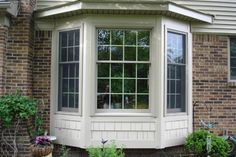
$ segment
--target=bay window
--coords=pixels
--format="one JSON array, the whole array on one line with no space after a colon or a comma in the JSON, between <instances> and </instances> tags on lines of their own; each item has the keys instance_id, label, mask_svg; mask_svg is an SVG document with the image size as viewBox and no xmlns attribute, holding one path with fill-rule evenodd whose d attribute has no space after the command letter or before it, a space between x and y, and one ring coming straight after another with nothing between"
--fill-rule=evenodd
<instances>
[{"instance_id":1,"label":"bay window","mask_svg":"<svg viewBox=\"0 0 236 157\"><path fill-rule=\"evenodd\" d=\"M145 110L149 109L149 82L150 50L150 30L128 29L97 29L97 96L97 109L121 109L119 110L130 109L138 110L142 109Z\"/></svg>"}]
</instances>

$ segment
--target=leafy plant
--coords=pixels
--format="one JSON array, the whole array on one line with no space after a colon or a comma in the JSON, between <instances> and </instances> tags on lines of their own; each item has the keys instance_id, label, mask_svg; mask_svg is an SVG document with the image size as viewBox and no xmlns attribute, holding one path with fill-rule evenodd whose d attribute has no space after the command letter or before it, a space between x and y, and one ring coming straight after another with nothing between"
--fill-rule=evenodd
<instances>
[{"instance_id":1,"label":"leafy plant","mask_svg":"<svg viewBox=\"0 0 236 157\"><path fill-rule=\"evenodd\" d=\"M60 157L67 157L68 155L69 150L70 152L70 148L68 148L64 145L62 145L61 149L62 155L61 153Z\"/></svg>"},{"instance_id":2,"label":"leafy plant","mask_svg":"<svg viewBox=\"0 0 236 157\"><path fill-rule=\"evenodd\" d=\"M187 137L185 146L187 150L192 152L198 156L201 157L207 156L207 137L210 136L212 141L211 144L211 150L209 154L212 157L227 157L227 153L229 150L229 146L227 142L223 139L211 133L207 133L209 132L205 130L199 130L194 132Z\"/></svg>"},{"instance_id":3,"label":"leafy plant","mask_svg":"<svg viewBox=\"0 0 236 157\"><path fill-rule=\"evenodd\" d=\"M10 94L6 95L0 97L0 123L2 126L2 134L1 138L4 143L8 146L9 146L9 149L13 150L13 154L12 157L16 157L18 152L17 143L16 137L21 126L20 125L21 123L30 119L37 114L37 102L34 100L28 97L24 96L22 96L20 92ZM4 136L7 131L9 136L7 136ZM9 137L12 137L9 141Z\"/></svg>"},{"instance_id":4,"label":"leafy plant","mask_svg":"<svg viewBox=\"0 0 236 157\"><path fill-rule=\"evenodd\" d=\"M90 147L86 149L88 152L89 153L89 157L123 157L125 156L122 148L117 148L116 144L113 142L112 144L108 145L105 146L106 141L102 141L102 147Z\"/></svg>"},{"instance_id":5,"label":"leafy plant","mask_svg":"<svg viewBox=\"0 0 236 157\"><path fill-rule=\"evenodd\" d=\"M22 121L29 119L37 113L37 108L36 106L37 102L29 97L23 96L18 92L12 94L1 96L0 99L0 119L3 125L8 128L13 125L13 122L18 119Z\"/></svg>"}]
</instances>

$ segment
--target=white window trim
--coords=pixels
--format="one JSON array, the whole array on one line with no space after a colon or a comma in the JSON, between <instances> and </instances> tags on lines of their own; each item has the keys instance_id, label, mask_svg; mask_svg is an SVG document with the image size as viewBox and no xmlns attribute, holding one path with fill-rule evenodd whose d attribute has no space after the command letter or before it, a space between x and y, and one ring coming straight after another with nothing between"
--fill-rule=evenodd
<instances>
[{"instance_id":1,"label":"white window trim","mask_svg":"<svg viewBox=\"0 0 236 157\"><path fill-rule=\"evenodd\" d=\"M154 100L154 95L156 94L151 91L153 91L151 83L153 78L152 77L153 70L152 65L153 61L152 60L155 50L155 46L153 44L153 41L155 41L154 36L153 30L155 27L155 21L153 17L148 18L146 17L140 17L134 18L132 15L132 18L117 17L117 20L114 20L114 18L103 16L100 18L96 18L96 17L88 19L87 23L88 22L90 26L91 26L89 31L92 39L93 39L91 44L90 42L90 47L92 44L91 51L91 56L94 58L90 61L93 63L93 74L92 78L95 78L93 82L94 82L92 89L93 93L93 99L90 108L91 106L90 112L91 110L91 116L145 116L154 116L154 118L156 113L155 111L158 106L153 106L156 104ZM150 43L150 58L151 66L149 69L149 75L150 73L149 80L149 109L136 109L123 109L119 110L113 109L97 109L97 89L97 74L97 57L96 48L96 32L98 28L111 29L145 29L150 30L150 40L152 43ZM142 22L142 20L147 22Z\"/></svg>"},{"instance_id":2,"label":"white window trim","mask_svg":"<svg viewBox=\"0 0 236 157\"><path fill-rule=\"evenodd\" d=\"M165 86L164 95L164 116L174 116L191 115L192 105L192 60L192 49L191 40L192 40L189 26L187 24L183 24L179 22L172 19L165 19L163 25L164 23L164 37L165 35L164 43L165 63L164 65L165 69L165 76L164 82ZM182 34L186 36L186 79L185 83L186 83L185 91L186 97L185 108L185 112L168 112L167 105L167 34L168 32L172 32Z\"/></svg>"},{"instance_id":3,"label":"white window trim","mask_svg":"<svg viewBox=\"0 0 236 157\"><path fill-rule=\"evenodd\" d=\"M77 115L81 116L82 114L82 83L83 79L82 75L83 65L83 26L82 24L77 24L72 27L65 25L59 24L57 28L53 31L52 36L52 51L51 70L51 113L53 114L72 115ZM58 85L59 63L59 33L62 32L66 31L75 30L75 29L79 29L80 31L80 42L79 67L79 100L78 109L75 113L75 111L69 111L70 109L67 111L59 111L58 108L58 91L59 83ZM77 109L72 109L75 110Z\"/></svg>"}]
</instances>

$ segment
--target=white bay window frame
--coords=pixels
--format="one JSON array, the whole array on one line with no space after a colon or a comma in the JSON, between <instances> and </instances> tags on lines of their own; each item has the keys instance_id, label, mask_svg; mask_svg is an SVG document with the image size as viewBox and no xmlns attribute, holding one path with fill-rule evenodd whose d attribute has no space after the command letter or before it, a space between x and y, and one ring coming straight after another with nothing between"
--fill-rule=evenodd
<instances>
[{"instance_id":1,"label":"white bay window frame","mask_svg":"<svg viewBox=\"0 0 236 157\"><path fill-rule=\"evenodd\" d=\"M65 19L56 23L55 29L53 32L52 47L51 92L51 134L54 134L61 122L65 125L63 138L58 139L58 143L85 148L90 145L96 144L100 144L100 137L94 139L93 133L102 132L97 136L105 134L110 131L102 128L109 125L113 126L119 123L128 127L125 131L128 132L142 133L141 126L150 126L150 130L146 130L152 138L138 143L139 139L129 139L125 140L114 137L117 142L123 144L128 148L162 148L182 144L186 135L192 131L192 91L192 86L191 39L190 27L189 23L161 16L130 16L118 15L114 16L106 15L89 15L81 18L76 17ZM150 61L151 65L149 69L149 109L145 111L143 110L105 110L97 110L97 103L96 99L97 95L97 65L96 34L98 28L117 29L143 29L151 31L150 40ZM80 28L81 49L80 50L80 104L78 113L57 111L57 88L58 84L57 80L58 68L57 70L58 58L57 56L58 48L57 44L59 31L77 29ZM186 59L186 95L187 99L186 104L186 112L180 113L167 113L166 98L166 82L167 78L166 73L167 68L166 55L166 42L168 30L182 33L186 33L186 54L188 55ZM73 139L65 134L73 130L79 134L78 139ZM78 130L72 128L65 128L75 123L79 126ZM114 135L122 134L124 131L113 129ZM180 128L175 128L175 123L178 123ZM137 128L131 128L137 125ZM57 136L61 136L58 132ZM183 130L187 132L180 132Z\"/></svg>"},{"instance_id":2,"label":"white bay window frame","mask_svg":"<svg viewBox=\"0 0 236 157\"><path fill-rule=\"evenodd\" d=\"M51 99L53 103L53 106L51 106L51 113L57 114L68 115L81 115L82 113L82 86L82 80L83 60L83 26L81 22L66 23L62 20L55 25L55 29L52 33L52 54L51 73ZM79 86L78 107L77 109L73 109L59 110L59 104L58 99L59 93L58 89L59 89L59 51L59 36L60 32L72 31L74 30L78 30L80 31L79 38L79 43L80 41L79 48Z\"/></svg>"},{"instance_id":3,"label":"white bay window frame","mask_svg":"<svg viewBox=\"0 0 236 157\"><path fill-rule=\"evenodd\" d=\"M192 43L192 36L190 30L190 26L186 24L182 24L182 23L172 19L166 19L164 22L165 41L165 110L164 114L167 116L178 115L187 115L192 114L192 89ZM176 33L177 34L184 35L185 37L185 71L185 97L186 95L185 104L185 111L182 112L177 110L172 112L168 112L167 105L167 63L168 65L167 58L167 36L168 32Z\"/></svg>"}]
</instances>

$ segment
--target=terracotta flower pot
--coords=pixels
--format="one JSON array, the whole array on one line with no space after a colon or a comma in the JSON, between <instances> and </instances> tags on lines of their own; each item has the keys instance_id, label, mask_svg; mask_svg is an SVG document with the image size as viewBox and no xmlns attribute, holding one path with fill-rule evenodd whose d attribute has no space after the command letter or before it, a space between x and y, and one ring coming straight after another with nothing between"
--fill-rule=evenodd
<instances>
[{"instance_id":1,"label":"terracotta flower pot","mask_svg":"<svg viewBox=\"0 0 236 157\"><path fill-rule=\"evenodd\" d=\"M33 156L37 157L46 156L50 154L53 150L53 145L47 146L43 146L31 145L30 149L31 147L31 152Z\"/></svg>"}]
</instances>

